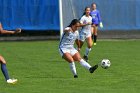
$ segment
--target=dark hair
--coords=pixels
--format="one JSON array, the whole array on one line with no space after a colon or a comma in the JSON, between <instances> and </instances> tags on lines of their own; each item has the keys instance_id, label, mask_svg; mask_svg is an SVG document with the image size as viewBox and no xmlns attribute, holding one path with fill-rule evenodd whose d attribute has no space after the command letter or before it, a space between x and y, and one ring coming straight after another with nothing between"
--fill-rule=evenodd
<instances>
[{"instance_id":1,"label":"dark hair","mask_svg":"<svg viewBox=\"0 0 140 93\"><path fill-rule=\"evenodd\" d=\"M94 2L90 5L93 6L94 3L96 6L98 5Z\"/></svg>"},{"instance_id":2,"label":"dark hair","mask_svg":"<svg viewBox=\"0 0 140 93\"><path fill-rule=\"evenodd\" d=\"M71 27L77 23L79 23L79 20L77 19L73 19L68 27Z\"/></svg>"},{"instance_id":3,"label":"dark hair","mask_svg":"<svg viewBox=\"0 0 140 93\"><path fill-rule=\"evenodd\" d=\"M86 14L86 12L85 12L87 8L91 8L89 7L85 7L85 10L82 16Z\"/></svg>"}]
</instances>

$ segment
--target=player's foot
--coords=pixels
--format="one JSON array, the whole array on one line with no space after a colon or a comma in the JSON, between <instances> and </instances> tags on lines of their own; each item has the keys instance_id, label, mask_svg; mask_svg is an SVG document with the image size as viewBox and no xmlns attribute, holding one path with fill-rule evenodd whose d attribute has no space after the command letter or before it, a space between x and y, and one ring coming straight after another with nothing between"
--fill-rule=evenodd
<instances>
[{"instance_id":1,"label":"player's foot","mask_svg":"<svg viewBox=\"0 0 140 93\"><path fill-rule=\"evenodd\" d=\"M97 45L95 42L94 45Z\"/></svg>"},{"instance_id":2,"label":"player's foot","mask_svg":"<svg viewBox=\"0 0 140 93\"><path fill-rule=\"evenodd\" d=\"M8 79L7 82L9 84L14 84L19 80L15 79Z\"/></svg>"},{"instance_id":3,"label":"player's foot","mask_svg":"<svg viewBox=\"0 0 140 93\"><path fill-rule=\"evenodd\" d=\"M88 56L86 56L84 55L83 57L86 62L88 62Z\"/></svg>"},{"instance_id":4,"label":"player's foot","mask_svg":"<svg viewBox=\"0 0 140 93\"><path fill-rule=\"evenodd\" d=\"M74 78L78 78L78 75L74 75Z\"/></svg>"},{"instance_id":5,"label":"player's foot","mask_svg":"<svg viewBox=\"0 0 140 93\"><path fill-rule=\"evenodd\" d=\"M19 28L17 28L15 32L16 34L21 33L21 29Z\"/></svg>"},{"instance_id":6,"label":"player's foot","mask_svg":"<svg viewBox=\"0 0 140 93\"><path fill-rule=\"evenodd\" d=\"M96 65L94 66L89 69L90 73L93 73L98 67L98 65Z\"/></svg>"}]
</instances>

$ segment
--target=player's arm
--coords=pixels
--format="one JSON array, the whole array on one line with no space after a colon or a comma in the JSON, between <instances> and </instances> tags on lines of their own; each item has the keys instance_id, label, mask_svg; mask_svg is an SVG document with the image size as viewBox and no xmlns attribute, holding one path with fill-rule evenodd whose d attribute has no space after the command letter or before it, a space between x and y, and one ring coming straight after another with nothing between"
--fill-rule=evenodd
<instances>
[{"instance_id":1,"label":"player's arm","mask_svg":"<svg viewBox=\"0 0 140 93\"><path fill-rule=\"evenodd\" d=\"M76 43L78 49L76 50L80 51L80 43L79 39L76 39L75 43Z\"/></svg>"},{"instance_id":2,"label":"player's arm","mask_svg":"<svg viewBox=\"0 0 140 93\"><path fill-rule=\"evenodd\" d=\"M19 28L14 31L12 31L0 29L0 34L14 34L21 33L21 29Z\"/></svg>"},{"instance_id":3,"label":"player's arm","mask_svg":"<svg viewBox=\"0 0 140 93\"><path fill-rule=\"evenodd\" d=\"M1 23L0 24L0 34L14 34L21 33L21 29L19 28L14 31L4 30Z\"/></svg>"},{"instance_id":4,"label":"player's arm","mask_svg":"<svg viewBox=\"0 0 140 93\"><path fill-rule=\"evenodd\" d=\"M101 20L100 12L98 10L97 16L99 20L99 25L102 29L103 28L103 24Z\"/></svg>"},{"instance_id":5,"label":"player's arm","mask_svg":"<svg viewBox=\"0 0 140 93\"><path fill-rule=\"evenodd\" d=\"M87 25L91 25L93 23L91 22L86 23L83 17L80 19L80 27L86 26Z\"/></svg>"},{"instance_id":6,"label":"player's arm","mask_svg":"<svg viewBox=\"0 0 140 93\"><path fill-rule=\"evenodd\" d=\"M91 25L93 23L89 22L85 24L84 24L80 22L80 27L82 27L87 25Z\"/></svg>"},{"instance_id":7,"label":"player's arm","mask_svg":"<svg viewBox=\"0 0 140 93\"><path fill-rule=\"evenodd\" d=\"M16 31L12 31L4 30L0 30L0 33L3 34L14 34L21 33L21 29L16 29Z\"/></svg>"},{"instance_id":8,"label":"player's arm","mask_svg":"<svg viewBox=\"0 0 140 93\"><path fill-rule=\"evenodd\" d=\"M79 36L79 32L78 31L76 32L77 36L75 42L77 46L77 49L79 52L81 47L80 46Z\"/></svg>"}]
</instances>

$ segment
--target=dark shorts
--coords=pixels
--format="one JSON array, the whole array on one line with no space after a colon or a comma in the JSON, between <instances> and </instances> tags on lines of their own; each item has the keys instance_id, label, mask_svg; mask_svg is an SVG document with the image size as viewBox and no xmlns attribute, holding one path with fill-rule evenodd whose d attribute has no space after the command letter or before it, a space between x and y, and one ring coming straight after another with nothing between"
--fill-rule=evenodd
<instances>
[{"instance_id":1,"label":"dark shorts","mask_svg":"<svg viewBox=\"0 0 140 93\"><path fill-rule=\"evenodd\" d=\"M93 25L97 26L96 27L100 25L98 24L91 24Z\"/></svg>"}]
</instances>

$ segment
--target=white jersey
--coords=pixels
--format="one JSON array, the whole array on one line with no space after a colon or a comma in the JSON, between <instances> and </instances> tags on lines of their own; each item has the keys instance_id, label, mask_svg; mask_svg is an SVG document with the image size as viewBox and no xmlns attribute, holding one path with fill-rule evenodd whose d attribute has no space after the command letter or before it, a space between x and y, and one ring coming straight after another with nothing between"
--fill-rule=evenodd
<instances>
[{"instance_id":1,"label":"white jersey","mask_svg":"<svg viewBox=\"0 0 140 93\"><path fill-rule=\"evenodd\" d=\"M90 23L88 22L92 23L92 17L90 16L87 17L85 14L84 16L82 16L81 20L80 18L80 23L85 24ZM87 25L82 27L82 31L86 32L89 31L91 32L91 25Z\"/></svg>"},{"instance_id":2,"label":"white jersey","mask_svg":"<svg viewBox=\"0 0 140 93\"><path fill-rule=\"evenodd\" d=\"M79 36L79 40L84 42L86 39L86 38L91 37L91 25L85 25L87 26L83 26L80 32ZM92 23L92 17L90 16L87 17L85 14L84 16L82 16L81 20L80 18L80 23L85 24L90 23L88 22Z\"/></svg>"},{"instance_id":3,"label":"white jersey","mask_svg":"<svg viewBox=\"0 0 140 93\"><path fill-rule=\"evenodd\" d=\"M61 39L60 43L59 48L65 48L63 47L67 48L71 48L74 47L75 40L79 38L79 32L77 31L73 32L69 31L71 32L64 32ZM64 28L66 29L70 29L70 27L66 27L68 28Z\"/></svg>"}]
</instances>

